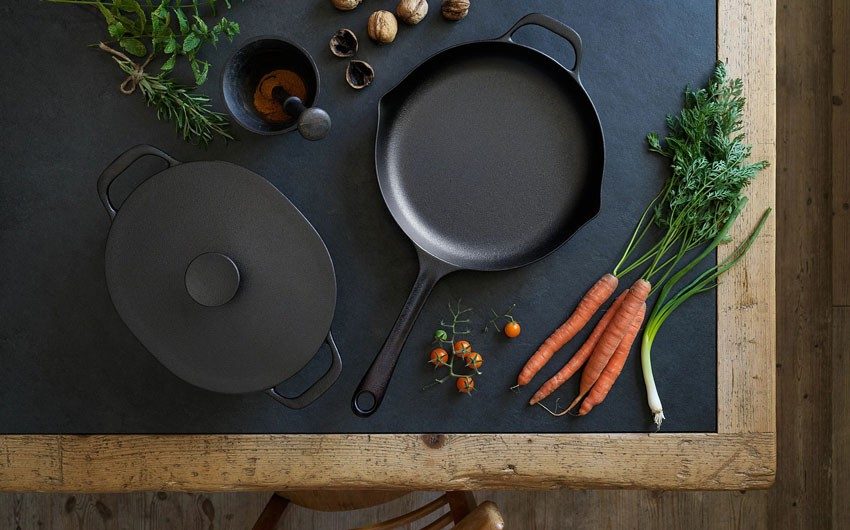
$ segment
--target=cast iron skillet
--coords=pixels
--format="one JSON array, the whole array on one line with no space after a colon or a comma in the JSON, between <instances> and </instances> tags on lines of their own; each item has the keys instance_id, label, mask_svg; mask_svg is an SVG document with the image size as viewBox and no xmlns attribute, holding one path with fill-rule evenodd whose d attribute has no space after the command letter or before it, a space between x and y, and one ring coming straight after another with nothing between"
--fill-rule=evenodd
<instances>
[{"instance_id":1,"label":"cast iron skillet","mask_svg":"<svg viewBox=\"0 0 850 530\"><path fill-rule=\"evenodd\" d=\"M420 268L415 284L388 338L356 390L352 403L355 413L364 417L377 411L408 335L434 284L446 274L463 268L490 272L528 265L557 249L599 212L604 156L604 141L599 118L579 79L582 51L580 35L566 25L542 14L528 14L498 39L468 43L449 48L426 60L380 100L376 144L376 170L383 199L394 218L416 247ZM511 36L525 25L538 25L567 40L575 50L575 65L569 70L542 52L513 42Z\"/></svg>"}]
</instances>

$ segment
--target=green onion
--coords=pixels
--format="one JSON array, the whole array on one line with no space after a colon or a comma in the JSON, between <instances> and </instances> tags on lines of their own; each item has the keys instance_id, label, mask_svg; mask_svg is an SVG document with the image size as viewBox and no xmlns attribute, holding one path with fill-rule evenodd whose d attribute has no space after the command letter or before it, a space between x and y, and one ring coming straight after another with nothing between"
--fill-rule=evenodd
<instances>
[{"instance_id":1,"label":"green onion","mask_svg":"<svg viewBox=\"0 0 850 530\"><path fill-rule=\"evenodd\" d=\"M746 197L741 197L736 208L730 216L727 222L700 254L678 270L662 288L646 323L641 345L641 363L647 394L648 403L655 423L659 428L664 418L663 409L652 372L651 359L651 351L653 343L662 325L675 310L693 296L710 290L716 287L718 277L732 267L744 256L758 236L769 216L771 209L766 210L753 230L744 242L722 261L700 274L688 284L671 296L670 292L675 285L695 267L709 256L716 247L727 240L729 231L747 201Z\"/></svg>"}]
</instances>

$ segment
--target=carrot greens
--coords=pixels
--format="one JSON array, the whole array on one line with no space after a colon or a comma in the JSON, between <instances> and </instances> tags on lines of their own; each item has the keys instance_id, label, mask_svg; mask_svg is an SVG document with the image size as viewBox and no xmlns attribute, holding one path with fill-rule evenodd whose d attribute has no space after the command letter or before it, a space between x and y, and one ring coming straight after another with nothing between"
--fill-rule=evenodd
<instances>
[{"instance_id":1,"label":"carrot greens","mask_svg":"<svg viewBox=\"0 0 850 530\"><path fill-rule=\"evenodd\" d=\"M669 159L672 171L661 191L645 210L620 261L614 269L614 275L620 277L648 263L641 277L650 280L661 274L660 279L654 282L657 289L667 279L684 255L713 240L734 212L744 189L760 170L768 166L766 161L747 163L752 148L743 142L742 122L745 100L742 94L743 86L741 79L729 80L724 63L718 62L706 88L695 91L685 89L683 108L679 116L667 116L668 135L663 140L654 132L647 136L649 150ZM662 230L663 234L654 245L637 258L633 255L653 224Z\"/></svg>"}]
</instances>

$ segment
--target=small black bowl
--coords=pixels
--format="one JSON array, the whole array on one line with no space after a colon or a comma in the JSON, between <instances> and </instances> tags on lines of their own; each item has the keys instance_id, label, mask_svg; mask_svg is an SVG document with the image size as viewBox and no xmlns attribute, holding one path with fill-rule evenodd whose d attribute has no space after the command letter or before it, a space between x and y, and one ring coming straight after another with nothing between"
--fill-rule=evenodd
<instances>
[{"instance_id":1,"label":"small black bowl","mask_svg":"<svg viewBox=\"0 0 850 530\"><path fill-rule=\"evenodd\" d=\"M260 36L248 41L232 54L224 68L222 78L222 88L225 104L230 114L236 122L249 131L264 135L273 135L289 132L299 128L298 119L294 118L288 122L270 123L264 120L254 107L253 100L254 93L259 82L266 74L278 69L292 70L304 80L307 90L307 96L303 102L305 107L313 107L319 95L319 74L316 64L308 52L298 45L276 37Z\"/></svg>"}]
</instances>

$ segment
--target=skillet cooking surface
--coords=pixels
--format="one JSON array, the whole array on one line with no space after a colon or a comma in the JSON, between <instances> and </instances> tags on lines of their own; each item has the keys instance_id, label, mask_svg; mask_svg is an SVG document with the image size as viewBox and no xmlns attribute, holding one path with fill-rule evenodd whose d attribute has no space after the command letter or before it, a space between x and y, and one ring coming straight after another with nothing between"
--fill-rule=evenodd
<instances>
[{"instance_id":1,"label":"skillet cooking surface","mask_svg":"<svg viewBox=\"0 0 850 530\"><path fill-rule=\"evenodd\" d=\"M382 99L376 148L377 171L382 192L393 217L412 240L426 252L458 267L482 270L498 270L524 265L551 252L598 211L603 157L602 134L590 100L572 75L538 51L508 42L480 42L454 47L429 59Z\"/></svg>"}]
</instances>

